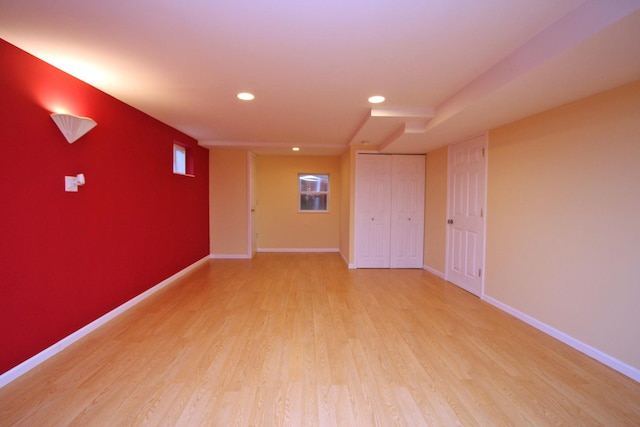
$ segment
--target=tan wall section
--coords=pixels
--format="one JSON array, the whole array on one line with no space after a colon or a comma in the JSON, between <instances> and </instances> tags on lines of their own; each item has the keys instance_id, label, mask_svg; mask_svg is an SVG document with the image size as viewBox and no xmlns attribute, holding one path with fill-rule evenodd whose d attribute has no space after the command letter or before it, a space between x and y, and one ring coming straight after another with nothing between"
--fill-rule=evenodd
<instances>
[{"instance_id":1,"label":"tan wall section","mask_svg":"<svg viewBox=\"0 0 640 427\"><path fill-rule=\"evenodd\" d=\"M447 228L446 224L447 206L447 181L448 147L443 147L427 154L426 159L425 211L424 243L424 265L434 271L444 275L446 267L446 234Z\"/></svg>"},{"instance_id":2,"label":"tan wall section","mask_svg":"<svg viewBox=\"0 0 640 427\"><path fill-rule=\"evenodd\" d=\"M248 255L248 152L244 150L213 148L209 152L210 206L210 247L212 255Z\"/></svg>"},{"instance_id":3,"label":"tan wall section","mask_svg":"<svg viewBox=\"0 0 640 427\"><path fill-rule=\"evenodd\" d=\"M339 247L340 252L344 260L349 264L350 262L350 247L351 237L350 230L351 204L351 194L350 190L351 178L350 180L351 174L350 151L346 151L340 158L341 182L341 203Z\"/></svg>"},{"instance_id":4,"label":"tan wall section","mask_svg":"<svg viewBox=\"0 0 640 427\"><path fill-rule=\"evenodd\" d=\"M490 132L488 164L487 237L485 294L640 370L640 222L637 217L640 210L640 81L513 123Z\"/></svg>"},{"instance_id":5,"label":"tan wall section","mask_svg":"<svg viewBox=\"0 0 640 427\"><path fill-rule=\"evenodd\" d=\"M259 156L257 160L258 176L258 249L268 250L273 249L318 249L337 250L340 244L341 188L342 183L340 169L342 159L338 156ZM298 212L298 173L328 173L330 177L329 213Z\"/></svg>"}]
</instances>

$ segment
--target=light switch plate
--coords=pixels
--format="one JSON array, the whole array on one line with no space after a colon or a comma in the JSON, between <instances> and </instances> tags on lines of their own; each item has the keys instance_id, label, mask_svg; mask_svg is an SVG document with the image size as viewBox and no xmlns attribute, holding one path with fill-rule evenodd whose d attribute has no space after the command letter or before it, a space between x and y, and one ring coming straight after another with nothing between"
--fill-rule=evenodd
<instances>
[{"instance_id":1,"label":"light switch plate","mask_svg":"<svg viewBox=\"0 0 640 427\"><path fill-rule=\"evenodd\" d=\"M74 176L65 176L65 191L68 192L78 192L77 178Z\"/></svg>"}]
</instances>

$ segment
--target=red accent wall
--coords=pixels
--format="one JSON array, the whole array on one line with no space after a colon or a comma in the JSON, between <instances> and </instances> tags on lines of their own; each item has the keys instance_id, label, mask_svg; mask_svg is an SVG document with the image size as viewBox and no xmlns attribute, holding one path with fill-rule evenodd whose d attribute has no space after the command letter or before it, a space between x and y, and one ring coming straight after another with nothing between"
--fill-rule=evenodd
<instances>
[{"instance_id":1,"label":"red accent wall","mask_svg":"<svg viewBox=\"0 0 640 427\"><path fill-rule=\"evenodd\" d=\"M0 373L5 372L120 305L209 254L208 207L208 152L190 137L47 64L0 39ZM74 114L93 118L99 125L73 144L68 143L49 115L55 106L65 107ZM172 152L174 140L188 147L193 158L195 178L172 174ZM85 173L86 183L76 194L64 192L64 176Z\"/></svg>"}]
</instances>

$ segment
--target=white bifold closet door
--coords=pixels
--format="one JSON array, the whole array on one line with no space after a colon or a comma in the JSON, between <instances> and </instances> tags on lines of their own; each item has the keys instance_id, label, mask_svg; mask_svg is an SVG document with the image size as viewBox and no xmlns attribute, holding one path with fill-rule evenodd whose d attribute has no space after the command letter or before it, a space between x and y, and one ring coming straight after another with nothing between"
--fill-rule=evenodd
<instances>
[{"instance_id":1,"label":"white bifold closet door","mask_svg":"<svg viewBox=\"0 0 640 427\"><path fill-rule=\"evenodd\" d=\"M391 157L386 155L378 155L358 154L356 162L355 226L355 255L357 268L388 268L390 264L389 256L390 252L391 201Z\"/></svg>"},{"instance_id":2,"label":"white bifold closet door","mask_svg":"<svg viewBox=\"0 0 640 427\"><path fill-rule=\"evenodd\" d=\"M425 156L417 155L392 155L392 162L391 224L390 237L390 268L423 268L424 219L425 171Z\"/></svg>"},{"instance_id":3,"label":"white bifold closet door","mask_svg":"<svg viewBox=\"0 0 640 427\"><path fill-rule=\"evenodd\" d=\"M356 162L355 235L355 259L357 268L422 268L423 264L424 194L425 157L421 155L392 155L358 154Z\"/></svg>"}]
</instances>

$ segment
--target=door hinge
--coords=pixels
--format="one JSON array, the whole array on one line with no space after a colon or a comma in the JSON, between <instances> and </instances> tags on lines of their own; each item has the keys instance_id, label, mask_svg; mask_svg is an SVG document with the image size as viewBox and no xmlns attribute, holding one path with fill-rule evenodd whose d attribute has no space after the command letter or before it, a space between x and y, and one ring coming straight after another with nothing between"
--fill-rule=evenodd
<instances>
[{"instance_id":1,"label":"door hinge","mask_svg":"<svg viewBox=\"0 0 640 427\"><path fill-rule=\"evenodd\" d=\"M483 210L481 207L480 212L480 217L483 218Z\"/></svg>"},{"instance_id":2,"label":"door hinge","mask_svg":"<svg viewBox=\"0 0 640 427\"><path fill-rule=\"evenodd\" d=\"M480 268L478 272L478 277L482 277L482 271Z\"/></svg>"},{"instance_id":3,"label":"door hinge","mask_svg":"<svg viewBox=\"0 0 640 427\"><path fill-rule=\"evenodd\" d=\"M485 148L483 148L482 151L482 157L485 157Z\"/></svg>"}]
</instances>

